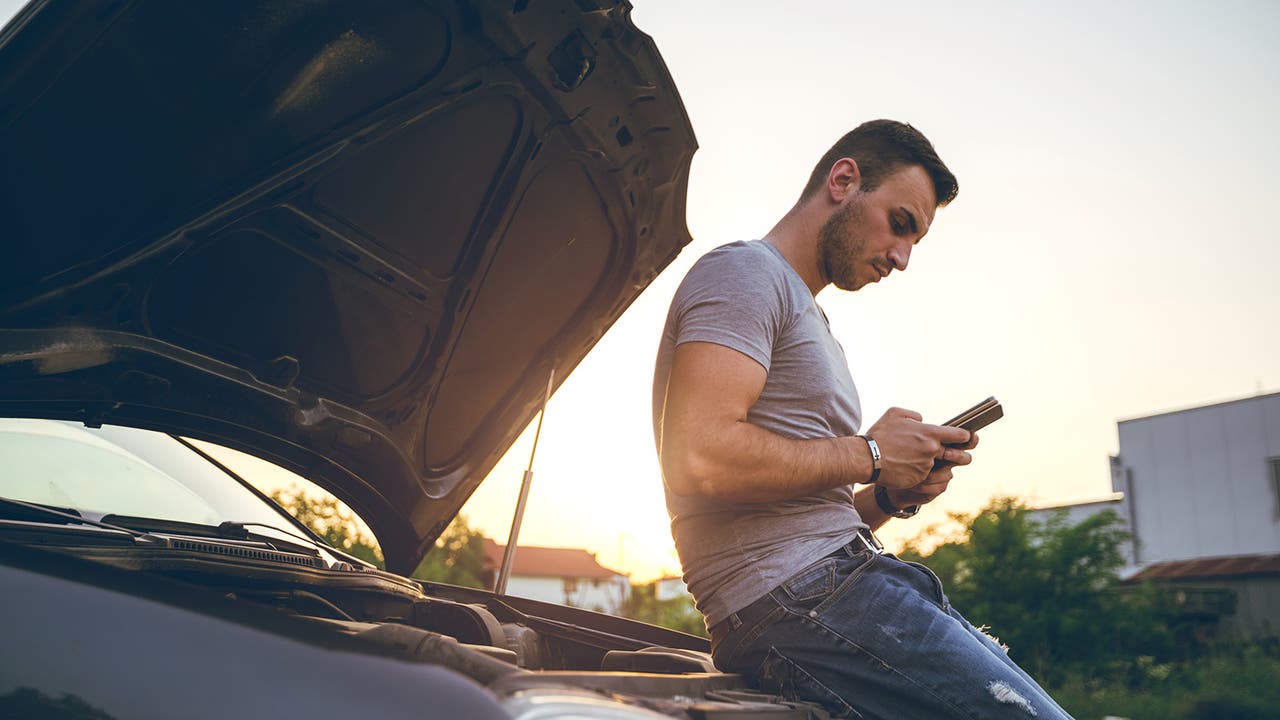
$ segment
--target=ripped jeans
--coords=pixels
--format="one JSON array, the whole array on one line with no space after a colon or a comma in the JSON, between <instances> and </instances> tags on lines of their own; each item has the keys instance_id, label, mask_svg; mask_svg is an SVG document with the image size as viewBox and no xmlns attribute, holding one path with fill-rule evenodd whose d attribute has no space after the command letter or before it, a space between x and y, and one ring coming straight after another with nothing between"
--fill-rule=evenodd
<instances>
[{"instance_id":1,"label":"ripped jeans","mask_svg":"<svg viewBox=\"0 0 1280 720\"><path fill-rule=\"evenodd\" d=\"M713 657L718 668L752 677L762 689L788 698L820 702L834 717L899 719L908 718L1030 718L1070 720L1070 716L990 638L975 628L949 605L938 578L926 567L850 545L806 568L717 627L713 637Z\"/></svg>"}]
</instances>

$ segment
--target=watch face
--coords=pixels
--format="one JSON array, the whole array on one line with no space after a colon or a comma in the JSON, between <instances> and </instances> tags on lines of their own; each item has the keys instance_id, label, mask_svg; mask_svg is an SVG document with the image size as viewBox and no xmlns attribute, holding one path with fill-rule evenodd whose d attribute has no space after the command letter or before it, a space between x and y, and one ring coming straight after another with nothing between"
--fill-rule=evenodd
<instances>
[{"instance_id":1,"label":"watch face","mask_svg":"<svg viewBox=\"0 0 1280 720\"><path fill-rule=\"evenodd\" d=\"M917 504L909 505L902 508L895 514L896 517L903 518L910 518L917 514L920 510L921 506Z\"/></svg>"}]
</instances>

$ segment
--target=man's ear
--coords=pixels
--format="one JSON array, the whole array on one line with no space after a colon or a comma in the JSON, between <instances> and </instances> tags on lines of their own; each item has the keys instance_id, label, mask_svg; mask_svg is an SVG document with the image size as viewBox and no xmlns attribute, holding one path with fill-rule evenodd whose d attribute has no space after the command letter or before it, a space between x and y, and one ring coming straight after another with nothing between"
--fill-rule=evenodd
<instances>
[{"instance_id":1,"label":"man's ear","mask_svg":"<svg viewBox=\"0 0 1280 720\"><path fill-rule=\"evenodd\" d=\"M826 190L830 199L837 204L841 202L849 195L859 190L861 183L861 174L857 163L854 159L846 157L838 160L832 167L827 176Z\"/></svg>"}]
</instances>

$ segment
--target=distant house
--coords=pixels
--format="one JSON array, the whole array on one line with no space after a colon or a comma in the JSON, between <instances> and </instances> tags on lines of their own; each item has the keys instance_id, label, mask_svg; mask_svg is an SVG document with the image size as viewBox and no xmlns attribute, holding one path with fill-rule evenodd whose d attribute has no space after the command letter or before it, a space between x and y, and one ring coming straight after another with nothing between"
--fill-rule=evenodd
<instances>
[{"instance_id":1,"label":"distant house","mask_svg":"<svg viewBox=\"0 0 1280 720\"><path fill-rule=\"evenodd\" d=\"M1248 639L1280 637L1280 427L1280 393L1265 395L1119 421L1119 454L1111 459L1112 495L1101 500L1033 511L1042 518L1065 510L1073 523L1106 509L1116 510L1134 539L1126 550L1128 580L1155 582L1171 589L1186 614L1216 621L1220 634Z\"/></svg>"},{"instance_id":2,"label":"distant house","mask_svg":"<svg viewBox=\"0 0 1280 720\"><path fill-rule=\"evenodd\" d=\"M662 601L687 596L688 593L687 587L681 576L666 576L655 581L655 599Z\"/></svg>"},{"instance_id":3,"label":"distant house","mask_svg":"<svg viewBox=\"0 0 1280 720\"><path fill-rule=\"evenodd\" d=\"M506 594L619 615L630 592L630 581L626 575L600 565L593 555L582 549L517 546L507 586ZM485 538L485 557L486 569L495 581L502 564L505 547Z\"/></svg>"}]
</instances>

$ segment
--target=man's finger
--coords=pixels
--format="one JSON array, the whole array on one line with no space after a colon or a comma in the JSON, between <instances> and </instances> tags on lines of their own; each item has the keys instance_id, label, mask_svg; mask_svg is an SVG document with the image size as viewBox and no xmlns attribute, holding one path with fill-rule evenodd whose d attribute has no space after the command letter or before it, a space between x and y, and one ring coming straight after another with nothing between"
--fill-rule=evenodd
<instances>
[{"instance_id":1,"label":"man's finger","mask_svg":"<svg viewBox=\"0 0 1280 720\"><path fill-rule=\"evenodd\" d=\"M961 428L946 426L931 426L934 428L935 436L942 444L947 445L960 446L967 445L971 440L973 433Z\"/></svg>"},{"instance_id":2,"label":"man's finger","mask_svg":"<svg viewBox=\"0 0 1280 720\"><path fill-rule=\"evenodd\" d=\"M906 418L917 421L920 421L924 418L920 414L914 411L898 407L892 407L884 413L887 415L893 415Z\"/></svg>"},{"instance_id":3,"label":"man's finger","mask_svg":"<svg viewBox=\"0 0 1280 720\"><path fill-rule=\"evenodd\" d=\"M972 455L964 450L953 448L945 448L942 454L938 459L943 462L953 465L969 465L972 461Z\"/></svg>"},{"instance_id":4,"label":"man's finger","mask_svg":"<svg viewBox=\"0 0 1280 720\"><path fill-rule=\"evenodd\" d=\"M935 497L945 492L949 484L950 478L950 470L940 470L930 475L932 479L907 491L908 492L931 497Z\"/></svg>"},{"instance_id":5,"label":"man's finger","mask_svg":"<svg viewBox=\"0 0 1280 720\"><path fill-rule=\"evenodd\" d=\"M915 504L926 504L934 500L946 490L948 482L944 482L922 484L910 489L888 491L890 499L895 505L900 506Z\"/></svg>"}]
</instances>

